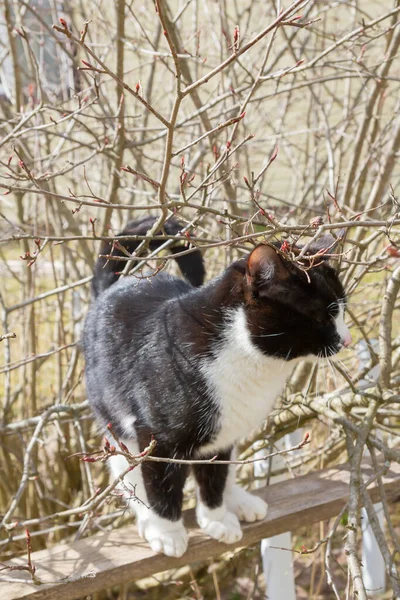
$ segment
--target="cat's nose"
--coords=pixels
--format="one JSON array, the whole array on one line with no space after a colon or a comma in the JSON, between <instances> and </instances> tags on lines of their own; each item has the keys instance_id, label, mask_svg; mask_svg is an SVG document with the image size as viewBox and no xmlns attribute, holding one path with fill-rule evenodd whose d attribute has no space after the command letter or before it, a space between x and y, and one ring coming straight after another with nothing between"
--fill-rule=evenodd
<instances>
[{"instance_id":1,"label":"cat's nose","mask_svg":"<svg viewBox=\"0 0 400 600\"><path fill-rule=\"evenodd\" d=\"M352 337L350 333L351 332L346 332L343 337L342 342L343 346L346 347L350 346L352 343Z\"/></svg>"}]
</instances>

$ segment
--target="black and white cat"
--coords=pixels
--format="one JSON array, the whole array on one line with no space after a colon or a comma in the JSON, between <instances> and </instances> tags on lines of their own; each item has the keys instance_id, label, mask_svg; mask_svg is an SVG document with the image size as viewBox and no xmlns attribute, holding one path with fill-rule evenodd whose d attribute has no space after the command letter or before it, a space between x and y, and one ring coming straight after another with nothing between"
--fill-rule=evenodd
<instances>
[{"instance_id":1,"label":"black and white cat","mask_svg":"<svg viewBox=\"0 0 400 600\"><path fill-rule=\"evenodd\" d=\"M303 357L334 354L352 341L344 321L345 293L337 276L324 257L305 272L284 257L277 247L262 244L254 248L248 256L233 263L218 277L203 286L204 267L199 251L177 258L181 270L188 282L161 272L150 279L119 278L116 274L124 263L98 258L93 283L94 300L87 317L83 337L88 397L100 424L111 423L116 433L134 455L142 452L153 435L157 443L154 455L180 459L209 458L218 455L219 460L231 460L236 441L262 425L297 361ZM130 500L129 505L136 513L139 532L155 551L180 557L187 548L188 536L181 517L184 484L188 473L187 465L146 461L125 476L125 489L133 488L141 502ZM253 521L265 518L268 505L236 485L234 466L208 464L192 466L197 486L197 519L202 530L213 538L229 544L240 540L242 534L239 521ZM155 220L149 217L129 224L121 235L144 235ZM124 457L116 456L110 459L112 475L116 477L128 467ZM332 248L333 237L327 236L310 249L310 254ZM167 234L177 234L182 226L172 218L164 227ZM132 241L122 243L131 253L139 244ZM111 252L106 243L102 253ZM161 243L154 239L151 249ZM123 255L120 249L114 255Z\"/></svg>"}]
</instances>

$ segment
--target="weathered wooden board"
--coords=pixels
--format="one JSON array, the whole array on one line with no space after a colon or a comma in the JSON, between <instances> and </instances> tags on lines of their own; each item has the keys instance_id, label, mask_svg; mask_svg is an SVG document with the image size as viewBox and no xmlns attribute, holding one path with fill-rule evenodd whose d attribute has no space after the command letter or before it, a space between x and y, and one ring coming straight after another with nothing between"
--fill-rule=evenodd
<instances>
[{"instance_id":1,"label":"weathered wooden board","mask_svg":"<svg viewBox=\"0 0 400 600\"><path fill-rule=\"evenodd\" d=\"M73 600L103 589L218 555L229 549L251 545L264 538L286 531L294 531L300 526L307 525L336 516L347 500L349 474L345 465L282 482L256 491L269 503L269 513L264 521L243 525L244 537L237 545L227 546L204 536L195 526L194 511L186 511L185 521L191 530L188 552L181 558L171 558L153 553L138 536L134 525L106 533L100 533L70 544L60 544L48 550L39 551L32 554L32 559L37 569L37 577L46 584L36 586L29 582L29 574L19 571L3 571L3 575L21 580L26 577L27 583L0 583L0 599L5 600L28 598L34 600ZM385 490L398 495L400 491L400 465L394 463L384 479ZM378 490L372 484L370 491L373 502L378 499ZM363 466L364 478L372 474L370 465ZM19 558L6 563L12 565L24 564L24 560Z\"/></svg>"}]
</instances>

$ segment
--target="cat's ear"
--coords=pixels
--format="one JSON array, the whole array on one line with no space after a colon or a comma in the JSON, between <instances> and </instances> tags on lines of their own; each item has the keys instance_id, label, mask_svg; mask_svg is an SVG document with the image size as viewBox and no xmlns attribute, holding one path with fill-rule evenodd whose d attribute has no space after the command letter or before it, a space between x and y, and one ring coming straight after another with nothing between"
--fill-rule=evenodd
<instances>
[{"instance_id":1,"label":"cat's ear","mask_svg":"<svg viewBox=\"0 0 400 600\"><path fill-rule=\"evenodd\" d=\"M246 271L246 275L247 281L252 291L255 291L263 285L267 284L275 280L281 280L289 278L289 273L284 264L282 259L274 247L264 244L260 244L251 252L247 260Z\"/></svg>"},{"instance_id":2,"label":"cat's ear","mask_svg":"<svg viewBox=\"0 0 400 600\"><path fill-rule=\"evenodd\" d=\"M343 242L346 233L346 229L341 229L336 231L333 235L329 234L322 236L312 243L307 252L307 254L312 255L320 254L322 259L323 258L329 259L331 255L337 252L339 245Z\"/></svg>"}]
</instances>

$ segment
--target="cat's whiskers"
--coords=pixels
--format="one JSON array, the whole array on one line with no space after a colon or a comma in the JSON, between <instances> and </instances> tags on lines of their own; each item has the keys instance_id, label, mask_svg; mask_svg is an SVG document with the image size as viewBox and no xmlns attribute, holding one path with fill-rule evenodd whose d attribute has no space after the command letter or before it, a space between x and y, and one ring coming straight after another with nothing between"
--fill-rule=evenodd
<instances>
[{"instance_id":1,"label":"cat's whiskers","mask_svg":"<svg viewBox=\"0 0 400 600\"><path fill-rule=\"evenodd\" d=\"M324 367L324 376L325 388L322 393L326 393L328 391L326 383L327 381L327 374L326 372L329 364L330 367L329 360L329 348L324 348L323 355L322 353L321 358L323 358L323 361L321 361Z\"/></svg>"},{"instance_id":2,"label":"cat's whiskers","mask_svg":"<svg viewBox=\"0 0 400 600\"><path fill-rule=\"evenodd\" d=\"M339 307L340 299L329 304L327 307L328 312L331 312L335 307L335 309Z\"/></svg>"},{"instance_id":3,"label":"cat's whiskers","mask_svg":"<svg viewBox=\"0 0 400 600\"><path fill-rule=\"evenodd\" d=\"M323 358L319 355L317 356L316 371L315 390L317 397L319 394L319 378L320 372L321 358Z\"/></svg>"},{"instance_id":4,"label":"cat's whiskers","mask_svg":"<svg viewBox=\"0 0 400 600\"><path fill-rule=\"evenodd\" d=\"M327 368L327 361L329 360L327 356L325 356L323 361L321 361L323 366L323 380L325 383L325 389L323 390L324 394L327 390L326 390L327 372L326 374Z\"/></svg>"},{"instance_id":5,"label":"cat's whiskers","mask_svg":"<svg viewBox=\"0 0 400 600\"><path fill-rule=\"evenodd\" d=\"M302 405L304 404L306 399L312 383L315 370L316 369L318 368L318 359L321 357L317 356L317 361L313 364L312 371L309 377L309 382L306 390L303 392L302 393L303 398Z\"/></svg>"},{"instance_id":6,"label":"cat's whiskers","mask_svg":"<svg viewBox=\"0 0 400 600\"><path fill-rule=\"evenodd\" d=\"M331 357L330 361L332 365L335 369L335 371L337 371L341 374L344 379L346 379L341 371L342 370L349 380L352 381L353 379L352 375L350 371L343 361L337 357L335 353L335 358ZM340 371L339 366L340 364L341 369Z\"/></svg>"},{"instance_id":7,"label":"cat's whiskers","mask_svg":"<svg viewBox=\"0 0 400 600\"><path fill-rule=\"evenodd\" d=\"M334 362L333 365L330 358L331 357L327 357L328 364L331 370L334 383L336 389L337 387L337 378L335 369L333 367Z\"/></svg>"},{"instance_id":8,"label":"cat's whiskers","mask_svg":"<svg viewBox=\"0 0 400 600\"><path fill-rule=\"evenodd\" d=\"M289 359L290 355L292 351L292 347L291 347L288 352L285 358L285 362L287 362ZM280 371L283 367L285 363L282 363Z\"/></svg>"},{"instance_id":9,"label":"cat's whiskers","mask_svg":"<svg viewBox=\"0 0 400 600\"><path fill-rule=\"evenodd\" d=\"M253 337L262 338L273 337L280 336L286 334L286 332L278 332L280 333L266 334L258 334Z\"/></svg>"},{"instance_id":10,"label":"cat's whiskers","mask_svg":"<svg viewBox=\"0 0 400 600\"><path fill-rule=\"evenodd\" d=\"M329 357L327 348L324 348L323 354L322 356L323 360L321 361L323 365L324 376L323 379L325 383L327 380L326 373L328 366ZM325 386L325 390L324 388L323 393L327 392L326 385Z\"/></svg>"},{"instance_id":11,"label":"cat's whiskers","mask_svg":"<svg viewBox=\"0 0 400 600\"><path fill-rule=\"evenodd\" d=\"M325 348L324 347L323 351L318 352L317 357L317 365L318 369L316 377L316 395L318 396L321 394L320 389L320 372L323 368L323 381L326 381L325 372L326 372L327 364L326 362L328 358L327 353L327 349Z\"/></svg>"}]
</instances>

